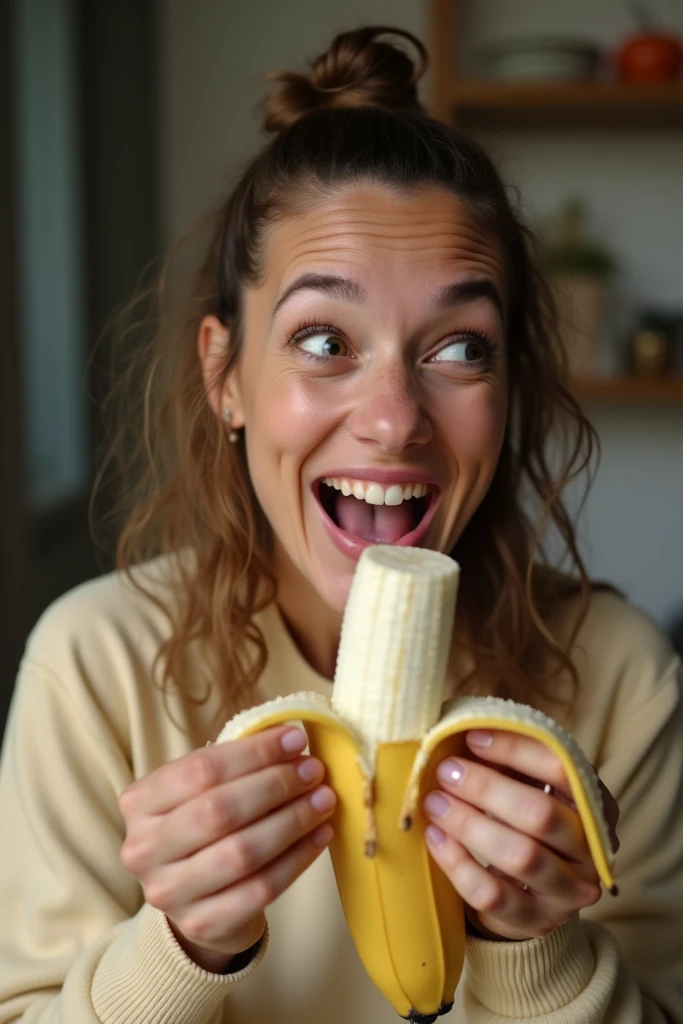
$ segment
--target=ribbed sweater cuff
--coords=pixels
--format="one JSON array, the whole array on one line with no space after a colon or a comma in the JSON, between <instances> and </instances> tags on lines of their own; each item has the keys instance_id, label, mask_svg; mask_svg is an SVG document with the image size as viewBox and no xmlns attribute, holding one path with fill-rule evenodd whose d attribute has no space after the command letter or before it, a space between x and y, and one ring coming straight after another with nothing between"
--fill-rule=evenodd
<instances>
[{"instance_id":1,"label":"ribbed sweater cuff","mask_svg":"<svg viewBox=\"0 0 683 1024\"><path fill-rule=\"evenodd\" d=\"M585 930L579 918L575 916L545 937L518 942L497 942L470 937L467 943L467 985L470 997L492 1013L509 1018L532 1018L558 1010L574 1000L587 987L595 969L595 959Z\"/></svg>"},{"instance_id":2,"label":"ribbed sweater cuff","mask_svg":"<svg viewBox=\"0 0 683 1024\"><path fill-rule=\"evenodd\" d=\"M177 942L162 911L145 904L134 918L124 924L102 957L93 977L92 1000L98 1019L105 1024L162 1024L171 1020L181 1020L190 1024L205 1024L230 988L253 971L263 959L269 939L266 931L255 955L243 969L233 974L220 975L209 973L190 960Z\"/></svg>"}]
</instances>

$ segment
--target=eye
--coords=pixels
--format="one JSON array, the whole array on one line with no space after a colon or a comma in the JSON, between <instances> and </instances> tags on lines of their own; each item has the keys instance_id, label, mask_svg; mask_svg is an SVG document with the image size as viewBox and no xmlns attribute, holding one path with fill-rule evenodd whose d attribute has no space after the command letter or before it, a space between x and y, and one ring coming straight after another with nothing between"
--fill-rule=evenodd
<instances>
[{"instance_id":1,"label":"eye","mask_svg":"<svg viewBox=\"0 0 683 1024\"><path fill-rule=\"evenodd\" d=\"M310 356L320 359L349 356L350 352L349 348L345 341L336 334L330 331L318 328L309 328L306 333L300 332L292 339L296 347Z\"/></svg>"},{"instance_id":2,"label":"eye","mask_svg":"<svg viewBox=\"0 0 683 1024\"><path fill-rule=\"evenodd\" d=\"M442 348L433 356L432 361L461 363L466 364L486 363L490 360L493 346L489 340L483 336L474 336L470 335L453 341Z\"/></svg>"}]
</instances>

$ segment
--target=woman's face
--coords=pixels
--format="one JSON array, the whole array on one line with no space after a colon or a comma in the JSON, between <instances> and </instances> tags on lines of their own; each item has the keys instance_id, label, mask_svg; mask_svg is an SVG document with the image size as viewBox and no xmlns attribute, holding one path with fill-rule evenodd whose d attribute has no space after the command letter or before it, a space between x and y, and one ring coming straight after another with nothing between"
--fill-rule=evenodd
<instances>
[{"instance_id":1,"label":"woman's face","mask_svg":"<svg viewBox=\"0 0 683 1024\"><path fill-rule=\"evenodd\" d=\"M356 562L365 546L376 543L422 546L448 553L487 492L498 460L506 424L505 287L502 251L460 200L437 188L398 196L382 186L358 185L311 203L301 213L272 225L266 238L264 279L246 295L243 347L238 366L214 406L232 408L234 426L244 426L249 470L255 491L274 532L276 565L281 574L309 582L332 610L343 610Z\"/></svg>"}]
</instances>

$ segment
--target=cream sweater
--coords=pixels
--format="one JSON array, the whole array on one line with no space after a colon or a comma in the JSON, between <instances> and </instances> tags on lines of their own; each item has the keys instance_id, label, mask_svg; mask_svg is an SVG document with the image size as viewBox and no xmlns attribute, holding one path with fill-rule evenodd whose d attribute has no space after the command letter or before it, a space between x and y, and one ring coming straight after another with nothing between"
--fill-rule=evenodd
<instances>
[{"instance_id":1,"label":"cream sweater","mask_svg":"<svg viewBox=\"0 0 683 1024\"><path fill-rule=\"evenodd\" d=\"M45 613L29 639L10 713L0 775L0 1024L367 1024L394 1024L399 1018L369 980L348 937L327 852L268 911L270 942L242 972L224 976L208 974L190 961L176 943L162 914L144 903L139 883L120 864L123 825L117 802L120 792L133 780L217 737L212 723L217 697L199 705L172 699L173 722L150 678L150 665L169 624L161 612L113 574L87 584L63 597ZM621 805L618 898L604 894L598 903L545 938L512 944L468 938L466 966L448 1022L479 1024L524 1020L570 1024L683 1022L683 710L679 662L661 632L645 617L611 594L596 594L575 655L582 679L575 737ZM259 617L269 648L269 664L259 683L259 700L302 689L328 693L331 683L315 674L296 650L274 606Z\"/></svg>"}]
</instances>

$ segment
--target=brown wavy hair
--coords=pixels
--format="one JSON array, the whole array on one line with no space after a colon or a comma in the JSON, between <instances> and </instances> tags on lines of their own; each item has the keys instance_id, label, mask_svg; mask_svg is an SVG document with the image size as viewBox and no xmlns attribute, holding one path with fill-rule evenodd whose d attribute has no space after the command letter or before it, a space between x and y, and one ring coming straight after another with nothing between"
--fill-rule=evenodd
<instances>
[{"instance_id":1,"label":"brown wavy hair","mask_svg":"<svg viewBox=\"0 0 683 1024\"><path fill-rule=\"evenodd\" d=\"M509 296L508 333L509 419L499 462L490 489L452 551L462 567L458 612L459 635L474 667L462 690L487 692L542 706L559 702L556 674L565 671L575 688L578 680L569 655L590 598L591 585L577 547L574 523L561 497L568 482L586 471L589 481L598 438L567 386L565 358L556 333L556 313L534 243L488 156L474 141L428 116L418 98L417 83L428 62L424 46L409 33L378 26L340 34L305 74L273 72L278 87L264 102L263 125L273 137L243 172L229 193L195 229L203 236L204 254L184 294L175 278L175 257L172 252L152 289L143 290L127 311L128 328L119 334L126 370L119 378L113 401L120 414L107 465L123 484L116 566L168 613L172 628L156 659L160 685L191 692L183 661L191 644L203 644L207 678L224 680L225 713L253 702L253 688L268 655L253 615L276 598L276 583L269 565L270 529L252 490L242 440L233 445L208 403L197 352L197 333L203 317L213 313L231 332L223 375L240 359L244 290L259 281L263 271L264 233L269 225L295 211L297 203L355 183L372 182L402 194L433 187L447 190L467 204L485 231L498 240L504 251ZM132 570L157 555L188 552L192 558L175 558L172 594L166 596ZM558 640L552 630L553 613L571 597L577 609L570 635ZM552 567L543 544L550 530L562 543L564 572ZM563 436L562 456L549 457L548 441ZM407 43L417 50L417 64L404 49Z\"/></svg>"}]
</instances>

